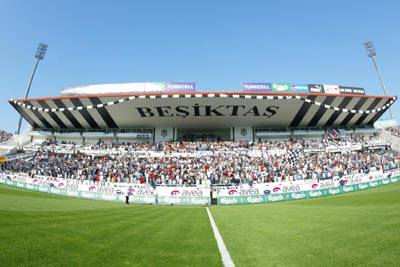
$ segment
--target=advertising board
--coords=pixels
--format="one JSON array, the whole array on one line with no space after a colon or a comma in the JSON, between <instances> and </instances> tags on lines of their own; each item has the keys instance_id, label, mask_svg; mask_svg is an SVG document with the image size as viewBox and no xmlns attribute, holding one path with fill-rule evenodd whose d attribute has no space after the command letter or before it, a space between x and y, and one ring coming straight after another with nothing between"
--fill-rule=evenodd
<instances>
[{"instance_id":1,"label":"advertising board","mask_svg":"<svg viewBox=\"0 0 400 267\"><path fill-rule=\"evenodd\" d=\"M272 91L272 84L270 83L249 83L245 82L247 83L242 83L241 88L242 86L242 90L248 92L259 92Z\"/></svg>"},{"instance_id":2,"label":"advertising board","mask_svg":"<svg viewBox=\"0 0 400 267\"><path fill-rule=\"evenodd\" d=\"M171 187L165 186L160 186L155 189L151 186L140 184L131 184L115 183L100 185L96 183L89 184L84 181L84 187L80 186L69 186L76 183L76 180L62 179L48 179L42 176L29 177L23 174L14 174L12 175L0 174L0 182L9 185L47 193L92 199L123 202L125 201L126 193L129 193L130 203L147 204L174 205L207 205L211 203L210 192L211 188L208 186L188 187L182 186ZM218 204L250 204L303 199L346 193L380 186L400 181L400 170L395 169L386 172L378 171L372 171L368 173L361 173L348 175L325 180L307 180L267 183L256 184L252 185L245 184L238 186L228 186L214 187L217 191L217 200ZM122 192L126 190L130 191Z\"/></svg>"},{"instance_id":3,"label":"advertising board","mask_svg":"<svg viewBox=\"0 0 400 267\"><path fill-rule=\"evenodd\" d=\"M192 82L166 82L165 85L165 90L171 92L175 92L173 91L180 92L191 92L196 90L196 83Z\"/></svg>"},{"instance_id":4,"label":"advertising board","mask_svg":"<svg viewBox=\"0 0 400 267\"><path fill-rule=\"evenodd\" d=\"M272 83L272 91L275 92L290 92L291 90L291 84L289 83Z\"/></svg>"},{"instance_id":5,"label":"advertising board","mask_svg":"<svg viewBox=\"0 0 400 267\"><path fill-rule=\"evenodd\" d=\"M324 91L327 94L340 94L339 87L338 85L323 85Z\"/></svg>"},{"instance_id":6,"label":"advertising board","mask_svg":"<svg viewBox=\"0 0 400 267\"><path fill-rule=\"evenodd\" d=\"M324 91L323 85L321 84L308 84L308 89L310 93L323 93Z\"/></svg>"},{"instance_id":7,"label":"advertising board","mask_svg":"<svg viewBox=\"0 0 400 267\"><path fill-rule=\"evenodd\" d=\"M365 95L365 89L360 87L346 86L339 86L339 90L341 94L352 94L361 95Z\"/></svg>"},{"instance_id":8,"label":"advertising board","mask_svg":"<svg viewBox=\"0 0 400 267\"><path fill-rule=\"evenodd\" d=\"M303 93L307 93L309 91L308 89L308 85L306 84L292 84L291 87L290 91L293 92Z\"/></svg>"}]
</instances>

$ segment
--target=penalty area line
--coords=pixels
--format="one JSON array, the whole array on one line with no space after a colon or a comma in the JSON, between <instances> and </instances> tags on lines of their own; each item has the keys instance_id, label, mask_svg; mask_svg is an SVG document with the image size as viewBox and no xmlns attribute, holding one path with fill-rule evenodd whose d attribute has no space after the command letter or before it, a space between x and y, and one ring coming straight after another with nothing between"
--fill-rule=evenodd
<instances>
[{"instance_id":1,"label":"penalty area line","mask_svg":"<svg viewBox=\"0 0 400 267\"><path fill-rule=\"evenodd\" d=\"M210 222L214 234L215 240L216 238L218 248L221 255L222 260L224 267L233 267L235 266L229 253L227 249L220 233L217 227L210 211L208 207L206 207L206 208Z\"/></svg>"}]
</instances>

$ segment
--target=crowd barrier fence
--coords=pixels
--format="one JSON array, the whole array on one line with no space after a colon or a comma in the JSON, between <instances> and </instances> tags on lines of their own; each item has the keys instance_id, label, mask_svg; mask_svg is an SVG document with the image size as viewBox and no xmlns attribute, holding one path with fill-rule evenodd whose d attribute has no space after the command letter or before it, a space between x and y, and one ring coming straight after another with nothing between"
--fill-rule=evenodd
<instances>
[{"instance_id":1,"label":"crowd barrier fence","mask_svg":"<svg viewBox=\"0 0 400 267\"><path fill-rule=\"evenodd\" d=\"M400 170L396 169L385 172L377 171L366 174L355 174L333 179L320 181L310 180L287 182L281 182L249 185L212 187L208 185L189 187L178 186L172 187L154 187L142 184L110 183L105 184L67 179L51 179L41 176L30 177L26 174L10 174L0 173L0 183L20 188L52 194L89 199L121 202L125 202L128 195L130 203L137 204L172 205L211 205L211 189L219 205L267 203L272 202L305 199L334 195L362 190L381 186L400 181Z\"/></svg>"}]
</instances>

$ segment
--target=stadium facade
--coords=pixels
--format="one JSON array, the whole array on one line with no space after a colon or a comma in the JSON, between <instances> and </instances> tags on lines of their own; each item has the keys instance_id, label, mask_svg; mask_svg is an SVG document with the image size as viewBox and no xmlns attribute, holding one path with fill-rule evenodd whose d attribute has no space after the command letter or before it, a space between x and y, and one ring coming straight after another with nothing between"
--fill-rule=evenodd
<instances>
[{"instance_id":1,"label":"stadium facade","mask_svg":"<svg viewBox=\"0 0 400 267\"><path fill-rule=\"evenodd\" d=\"M371 127L395 101L398 97L386 96L367 96L363 88L347 86L314 84L300 85L285 83L242 83L242 91L196 91L195 83L166 82L168 83L138 83L93 85L62 90L61 96L10 100L11 104L35 130L61 133L70 132L100 132L116 134L129 134L133 137L149 138L155 141L166 141L175 140L186 134L198 134L205 133L219 135L228 140L242 140L253 141L262 136L264 131L269 130L347 128Z\"/></svg>"}]
</instances>

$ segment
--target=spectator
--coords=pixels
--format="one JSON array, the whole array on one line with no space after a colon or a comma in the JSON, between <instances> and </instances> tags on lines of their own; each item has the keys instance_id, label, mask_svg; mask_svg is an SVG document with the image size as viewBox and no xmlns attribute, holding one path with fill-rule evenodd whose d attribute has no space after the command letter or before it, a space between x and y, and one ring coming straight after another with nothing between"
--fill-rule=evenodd
<instances>
[{"instance_id":1,"label":"spectator","mask_svg":"<svg viewBox=\"0 0 400 267\"><path fill-rule=\"evenodd\" d=\"M255 143L228 141L222 141L217 138L205 136L195 139L191 135L190 142L183 139L179 142L169 142L154 144L133 143L115 144L108 142L100 142L94 145L57 142L52 139L34 148L38 151L31 160L17 160L6 164L2 166L3 171L28 173L30 175L41 175L86 180L114 182L147 183L154 185L238 184L243 183L255 183L289 181L309 179L330 179L334 177L357 173L367 173L375 170L396 168L400 166L400 159L398 154L390 151L372 152L366 153L362 150L348 151L342 154L342 150L356 144L363 145L371 141L367 138L358 136L345 138L335 138L327 137L322 140L300 140L270 141ZM299 151L295 157L292 156L293 151ZM337 148L329 152L327 148Z\"/></svg>"},{"instance_id":2,"label":"spectator","mask_svg":"<svg viewBox=\"0 0 400 267\"><path fill-rule=\"evenodd\" d=\"M11 139L13 135L12 134L2 130L0 130L0 143L6 142L7 141Z\"/></svg>"}]
</instances>

